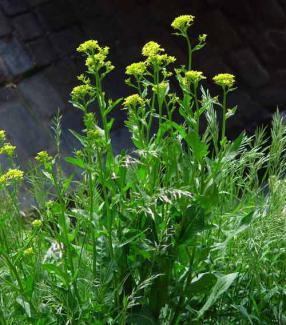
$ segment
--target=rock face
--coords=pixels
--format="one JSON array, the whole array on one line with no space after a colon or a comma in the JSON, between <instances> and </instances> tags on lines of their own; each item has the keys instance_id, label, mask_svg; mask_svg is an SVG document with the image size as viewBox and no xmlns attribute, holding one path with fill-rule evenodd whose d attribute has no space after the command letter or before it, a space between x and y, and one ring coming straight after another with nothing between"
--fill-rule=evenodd
<instances>
[{"instance_id":1,"label":"rock face","mask_svg":"<svg viewBox=\"0 0 286 325\"><path fill-rule=\"evenodd\" d=\"M286 104L286 27L286 4L284 0L251 1L201 0L186 1L132 0L0 0L0 128L6 129L11 141L17 145L20 160L25 161L39 151L44 149L53 150L53 142L49 124L54 115L59 111L63 113L63 142L68 151L72 148L73 141L68 131L69 127L81 130L80 113L74 110L68 102L70 91L76 83L76 77L83 69L81 59L75 51L78 44L86 39L93 38L111 47L111 58L116 67L106 84L110 97L120 97L128 94L129 90L124 84L124 67L134 61L140 59L140 50L146 41L153 40L158 41L170 53L178 57L180 63L185 64L184 43L171 35L170 23L175 16L186 13L194 14L197 18L197 22L193 29L195 35L200 32L209 34L208 44L198 57L194 56L194 63L197 69L201 69L209 77L218 72L231 72L237 75L239 90L231 99L231 104L239 103L238 120L232 122L231 130L237 132L243 128L251 130L256 124L267 121L277 106L283 111ZM114 144L117 150L126 143L126 132L121 130L124 116L118 111L116 115Z\"/></svg>"}]
</instances>

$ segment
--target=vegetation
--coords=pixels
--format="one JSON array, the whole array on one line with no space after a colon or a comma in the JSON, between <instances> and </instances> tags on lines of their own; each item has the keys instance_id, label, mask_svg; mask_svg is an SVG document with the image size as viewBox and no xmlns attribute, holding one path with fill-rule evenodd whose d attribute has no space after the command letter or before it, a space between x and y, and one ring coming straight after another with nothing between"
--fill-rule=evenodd
<instances>
[{"instance_id":1,"label":"vegetation","mask_svg":"<svg viewBox=\"0 0 286 325\"><path fill-rule=\"evenodd\" d=\"M80 45L78 51L86 57L86 73L79 77L81 84L73 89L70 101L82 112L85 128L80 134L71 131L82 147L70 157L62 158L60 116L53 123L57 153L53 156L44 151L39 153L28 172L20 171L15 162L15 147L6 142L4 130L0 132L1 154L7 156L7 166L1 168L0 177L1 200L0 205L0 324L278 324L286 324L285 265L285 197L286 193L285 168L286 126L278 112L274 117L270 137L262 127L252 137L243 133L232 142L226 136L226 123L237 108L228 108L228 94L235 90L235 76L228 74L219 74L213 78L220 96L212 96L203 85L205 77L202 72L193 70L193 53L204 47L207 35L201 34L196 44L189 37L189 29L196 19L188 14L175 19L172 24L176 34L185 40L188 50L187 64L172 71L169 67L176 61L156 42L148 42L142 49L144 60L126 67L127 83L133 90L133 94L124 99L108 100L103 88L103 80L114 68L108 58L109 49L91 40ZM135 150L114 155L110 134L113 122L110 112L118 107L125 108L128 116L126 125L131 134ZM28 183L35 202L34 213L23 216L19 202L22 182ZM69 176L61 169L63 159L74 167L74 172ZM180 115L183 123L175 122L174 114Z\"/></svg>"}]
</instances>

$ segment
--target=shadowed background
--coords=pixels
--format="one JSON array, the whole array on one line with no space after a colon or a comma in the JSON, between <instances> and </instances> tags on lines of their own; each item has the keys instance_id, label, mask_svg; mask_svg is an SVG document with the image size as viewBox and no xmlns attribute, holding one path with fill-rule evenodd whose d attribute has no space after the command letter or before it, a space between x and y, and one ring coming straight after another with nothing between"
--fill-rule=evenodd
<instances>
[{"instance_id":1,"label":"shadowed background","mask_svg":"<svg viewBox=\"0 0 286 325\"><path fill-rule=\"evenodd\" d=\"M208 0L177 1L139 0L0 0L0 128L6 130L11 141L17 146L20 159L24 162L43 149L53 150L53 142L50 129L50 121L59 109L63 114L63 140L66 151L70 151L76 144L68 129L82 130L81 113L69 105L69 94L73 86L77 84L76 76L83 72L83 60L74 50L83 40L96 39L111 48L111 59L116 67L106 81L107 93L114 98L125 96L132 92L124 83L125 66L141 59L140 53L143 45L150 40L158 41L170 55L176 55L179 64L185 64L185 45L183 40L171 35L172 31L170 25L174 17L181 14L191 14L196 16L196 23L191 30L195 37L200 33L208 33L208 44L198 55L194 54L194 68L203 71L210 79L215 73L226 72L234 73L237 77L239 89L232 95L231 104L239 106L237 115L230 123L229 134L236 134L243 129L252 131L257 124L268 123L277 106L283 111L286 103L286 0L244 0L240 1ZM123 113L119 109L115 112L116 120L113 141L117 149L128 144L126 131L122 130L124 117ZM218 89L209 84L211 90L214 95Z\"/></svg>"}]
</instances>

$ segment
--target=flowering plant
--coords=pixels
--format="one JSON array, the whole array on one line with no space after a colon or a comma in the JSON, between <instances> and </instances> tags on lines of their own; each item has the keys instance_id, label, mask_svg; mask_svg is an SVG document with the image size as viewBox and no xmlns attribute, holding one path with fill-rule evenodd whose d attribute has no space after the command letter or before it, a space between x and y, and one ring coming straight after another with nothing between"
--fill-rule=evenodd
<instances>
[{"instance_id":1,"label":"flowering plant","mask_svg":"<svg viewBox=\"0 0 286 325\"><path fill-rule=\"evenodd\" d=\"M133 89L129 96L117 100L107 99L102 82L114 68L108 57L110 49L93 40L85 41L77 49L85 58L86 71L78 77L79 83L71 92L71 102L83 117L84 129L79 133L71 131L81 147L65 158L61 149L61 117L57 116L53 123L56 147L53 155L44 150L37 154L29 171L24 172L17 168L15 147L6 142L6 133L0 130L0 153L7 161L7 166L0 168L0 240L0 324L7 324L196 324L237 324L243 322L254 324L285 323L285 198L286 192L285 171L286 126L278 112L273 119L271 138L267 139L265 129L259 129L253 137L244 132L232 141L227 135L227 121L236 111L228 106L228 96L235 88L235 76L224 73L213 76L212 81L218 86L219 96L212 96L206 88L207 75L194 69L192 53L205 47L206 35L200 34L196 43L189 37L189 31L196 18L190 14L176 17L172 24L175 33L185 40L188 52L186 65L173 67L177 59L167 53L160 44L150 40L142 49L142 60L126 67L126 84ZM127 113L126 125L133 141L133 148L116 154L112 146L112 133L113 119L110 113L115 109L124 109ZM29 182L34 208L23 216L18 199L20 186L25 177ZM72 169L71 174L63 169L63 157Z\"/></svg>"}]
</instances>

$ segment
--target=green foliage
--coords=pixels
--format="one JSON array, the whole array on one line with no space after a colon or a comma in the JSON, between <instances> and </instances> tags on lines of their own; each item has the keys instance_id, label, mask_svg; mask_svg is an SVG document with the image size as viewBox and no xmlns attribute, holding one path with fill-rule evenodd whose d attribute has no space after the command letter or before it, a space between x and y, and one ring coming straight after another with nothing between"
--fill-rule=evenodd
<instances>
[{"instance_id":1,"label":"green foliage","mask_svg":"<svg viewBox=\"0 0 286 325\"><path fill-rule=\"evenodd\" d=\"M55 134L56 152L54 156L40 152L24 177L36 204L23 216L19 202L19 189L24 176L22 171L17 168L14 158L14 147L5 143L5 132L0 130L1 152L7 156L7 170L0 169L0 282L0 324L7 324L259 324L286 324L285 269L285 197L286 193L285 168L286 126L279 112L274 116L270 139L266 135L265 129L259 129L252 137L243 133L231 142L226 135L226 124L237 108L229 108L227 102L229 92L234 91L234 75L220 74L213 78L222 93L213 97L203 85L205 77L202 72L192 70L193 53L205 47L206 34L200 35L196 45L189 39L188 32L196 17L185 15L175 19L172 25L179 36L186 40L188 51L187 65L171 70L175 58L168 55L160 45L154 42L147 43L141 51L146 60L131 64L126 70L128 84L135 92L123 100L108 99L104 91L104 79L114 68L108 58L109 49L91 40L82 44L77 50L86 57L86 73L79 77L81 84L73 89L70 100L83 116L85 129L80 133L72 132L82 148L69 157L63 157L61 150L61 118L57 115L52 128ZM135 150L114 155L110 133L114 122L109 113L120 107L128 111L126 125L131 134ZM69 164L74 171L68 176L62 168L63 162ZM181 116L182 123L178 123L173 117L175 112Z\"/></svg>"}]
</instances>

